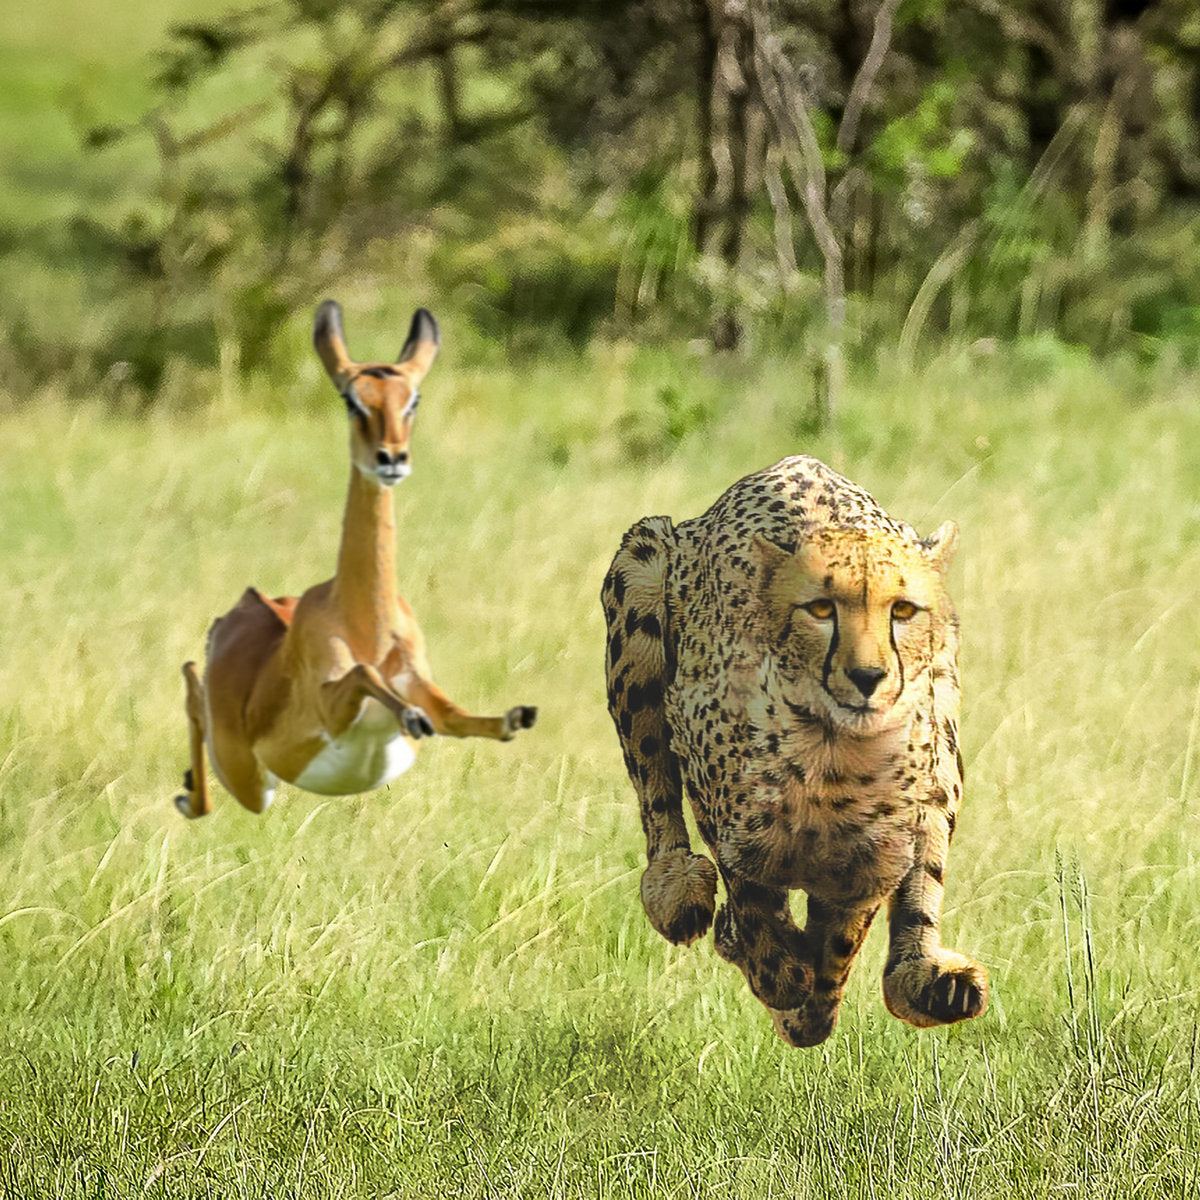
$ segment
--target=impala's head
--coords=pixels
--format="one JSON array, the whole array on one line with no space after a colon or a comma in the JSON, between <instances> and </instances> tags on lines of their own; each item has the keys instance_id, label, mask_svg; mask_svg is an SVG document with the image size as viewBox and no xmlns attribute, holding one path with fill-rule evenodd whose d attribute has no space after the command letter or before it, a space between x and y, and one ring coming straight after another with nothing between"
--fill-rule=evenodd
<instances>
[{"instance_id":1,"label":"impala's head","mask_svg":"<svg viewBox=\"0 0 1200 1200\"><path fill-rule=\"evenodd\" d=\"M791 553L759 538L762 587L761 599L780 668L794 698L813 710L822 711L838 726L869 730L914 699L913 689L946 643L956 618L945 587L945 576L957 539L957 527L949 521L923 542L884 532L831 527L815 531Z\"/></svg>"},{"instance_id":2,"label":"impala's head","mask_svg":"<svg viewBox=\"0 0 1200 1200\"><path fill-rule=\"evenodd\" d=\"M432 315L422 307L414 315L408 338L395 364L354 362L348 355L343 335L341 306L334 300L325 300L317 310L314 325L314 345L336 389L344 400L351 419L351 453L353 465L366 477L385 487L393 486L411 472L410 434L419 398L418 387L435 358L439 344L438 326Z\"/></svg>"}]
</instances>

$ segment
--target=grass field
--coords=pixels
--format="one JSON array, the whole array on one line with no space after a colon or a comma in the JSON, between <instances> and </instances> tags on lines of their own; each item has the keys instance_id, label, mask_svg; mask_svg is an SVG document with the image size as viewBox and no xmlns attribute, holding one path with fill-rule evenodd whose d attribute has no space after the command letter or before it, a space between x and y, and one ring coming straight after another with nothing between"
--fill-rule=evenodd
<instances>
[{"instance_id":1,"label":"grass field","mask_svg":"<svg viewBox=\"0 0 1200 1200\"><path fill-rule=\"evenodd\" d=\"M228 390L205 414L114 415L85 399L49 394L0 416L0 879L0 1194L25 1197L207 1196L1102 1197L1193 1197L1200 1183L1197 807L1200 802L1200 422L1193 378L1123 381L1084 363L952 362L856 388L834 432L818 437L799 432L800 372L788 362L723 367L612 351L557 368L485 375L454 362L454 329L425 387L412 476L398 491L401 589L422 618L440 683L477 712L538 703L539 727L512 744L436 742L392 789L331 801L289 790L259 819L221 793L213 816L187 824L170 805L186 756L179 663L200 653L207 623L248 585L293 592L331 571L346 475L343 408L313 365L292 395ZM994 999L984 1019L920 1034L886 1015L879 990L884 934L870 936L831 1041L813 1052L786 1049L738 974L704 943L679 951L652 934L637 899L642 850L636 807L604 706L599 581L623 529L643 513L697 514L737 476L801 449L819 454L924 531L952 515L964 532L952 583L963 621L967 799L947 874L946 940L990 965ZM661 433L680 396L696 397L713 415L676 444Z\"/></svg>"},{"instance_id":2,"label":"grass field","mask_svg":"<svg viewBox=\"0 0 1200 1200\"><path fill-rule=\"evenodd\" d=\"M711 363L619 348L570 361L484 372L459 356L468 334L424 294L445 319L446 350L426 384L411 479L398 490L401 589L419 614L442 685L476 712L539 704L539 727L513 744L435 742L392 790L334 801L286 790L266 817L252 817L219 791L213 816L188 824L171 805L187 755L179 664L201 653L206 625L251 582L273 593L302 589L332 570L345 484L345 416L314 359L292 392L217 378L202 413L158 401L137 417L59 388L0 400L0 1194L5 1197L514 1197L929 1198L1194 1197L1200 1189L1200 862L1200 414L1195 376L1093 366L1044 347L858 381L834 430L814 437L801 419L808 370L798 362ZM953 516L964 532L952 583L963 621L967 799L947 872L946 940L991 967L992 1007L979 1022L920 1034L886 1015L880 992L884 934L868 939L833 1038L813 1052L786 1049L740 977L704 943L679 951L653 935L637 900L643 850L635 802L604 707L599 581L623 529L643 514L695 515L737 477L801 449L821 455L924 531ZM46 0L0 14L0 283L11 309L68 343L96 338L108 319L71 256L68 223L81 212L112 218L153 186L153 160L129 147L85 155L84 129L135 120L151 101L152 54L172 20L222 12L226 0L132 0L117 6ZM362 315L386 306L362 284L345 300L353 350L384 355L400 345L410 309L385 330ZM206 383L169 377L164 396L196 399Z\"/></svg>"}]
</instances>

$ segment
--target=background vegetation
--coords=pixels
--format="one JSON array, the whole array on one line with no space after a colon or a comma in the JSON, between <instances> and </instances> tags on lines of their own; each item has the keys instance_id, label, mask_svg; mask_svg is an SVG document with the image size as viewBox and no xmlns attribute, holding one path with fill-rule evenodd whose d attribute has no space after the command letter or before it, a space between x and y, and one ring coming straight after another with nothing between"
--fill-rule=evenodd
<instances>
[{"instance_id":1,"label":"background vegetation","mask_svg":"<svg viewBox=\"0 0 1200 1200\"><path fill-rule=\"evenodd\" d=\"M54 374L142 393L209 390L197 366L278 378L292 369L313 294L356 286L366 309L391 313L396 292L432 294L466 321L461 335L472 356L576 348L596 338L705 339L720 348L782 349L826 362L829 348L869 362L880 344L900 344L908 362L925 339L991 343L1038 335L1144 360L1193 355L1200 328L1200 14L1188 0L645 0L341 0L276 0L263 4L189 0L156 8L129 5L99 28L63 0L10 16L3 93L10 115L0 136L7 166L0 207L8 231L0 313L10 344L0 365L18 392Z\"/></svg>"},{"instance_id":2,"label":"background vegetation","mask_svg":"<svg viewBox=\"0 0 1200 1200\"><path fill-rule=\"evenodd\" d=\"M18 1196L1032 1197L1192 1197L1200 1179L1197 803L1200 798L1200 426L1195 355L1195 17L1180 4L901 3L848 149L837 144L885 6L275 4L230 17L224 0L110 8L46 0L0 18L0 330L0 880L0 1194ZM784 1048L739 976L703 944L681 952L653 935L636 900L642 837L602 698L599 580L623 529L641 514L697 514L736 477L800 449L818 454L925 531L952 515L965 532L953 582L963 621L967 803L948 868L947 939L992 968L992 1009L970 1025L920 1034L886 1016L879 991L883 937L869 938L834 1038L812 1053ZM412 476L399 491L402 590L419 614L446 690L478 712L536 702L540 726L513 746L435 742L397 787L332 802L290 790L260 819L225 798L206 821L183 823L171 804L187 749L178 668L246 583L293 592L331 569L345 484L344 415L307 344L312 307L326 293L343 300L352 351L386 358L421 301L441 317L446 346L425 387ZM836 412L823 412L833 345L852 367Z\"/></svg>"}]
</instances>

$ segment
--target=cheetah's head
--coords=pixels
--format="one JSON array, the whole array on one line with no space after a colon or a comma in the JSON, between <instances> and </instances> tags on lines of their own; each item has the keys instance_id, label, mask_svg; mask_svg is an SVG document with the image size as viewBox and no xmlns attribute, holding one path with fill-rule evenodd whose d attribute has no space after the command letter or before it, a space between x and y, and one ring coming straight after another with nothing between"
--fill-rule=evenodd
<instances>
[{"instance_id":1,"label":"cheetah's head","mask_svg":"<svg viewBox=\"0 0 1200 1200\"><path fill-rule=\"evenodd\" d=\"M838 528L819 529L791 553L759 537L760 595L766 634L791 701L822 713L836 723L864 733L880 726L901 704L908 686L929 667L955 617L945 586L945 575L957 541L957 526L949 521L922 542L885 531Z\"/></svg>"}]
</instances>

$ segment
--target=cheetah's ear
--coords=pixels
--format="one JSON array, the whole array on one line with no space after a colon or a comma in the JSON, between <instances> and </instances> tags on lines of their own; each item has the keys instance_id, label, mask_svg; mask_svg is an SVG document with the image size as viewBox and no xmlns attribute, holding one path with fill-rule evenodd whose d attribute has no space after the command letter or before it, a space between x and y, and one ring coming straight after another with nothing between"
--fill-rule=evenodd
<instances>
[{"instance_id":1,"label":"cheetah's ear","mask_svg":"<svg viewBox=\"0 0 1200 1200\"><path fill-rule=\"evenodd\" d=\"M941 574L945 574L949 567L957 546L959 533L958 526L954 521L948 520L930 535L921 541L921 546L926 557Z\"/></svg>"},{"instance_id":2,"label":"cheetah's ear","mask_svg":"<svg viewBox=\"0 0 1200 1200\"><path fill-rule=\"evenodd\" d=\"M785 547L756 533L752 540L753 552L758 564L757 595L760 611L766 618L771 636L777 636L786 625L795 602L795 597L807 574L804 558L805 547Z\"/></svg>"},{"instance_id":3,"label":"cheetah's ear","mask_svg":"<svg viewBox=\"0 0 1200 1200\"><path fill-rule=\"evenodd\" d=\"M782 545L767 538L760 533L754 533L752 543L759 562L767 569L771 570L794 558L796 551L796 545Z\"/></svg>"}]
</instances>

